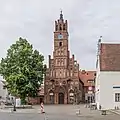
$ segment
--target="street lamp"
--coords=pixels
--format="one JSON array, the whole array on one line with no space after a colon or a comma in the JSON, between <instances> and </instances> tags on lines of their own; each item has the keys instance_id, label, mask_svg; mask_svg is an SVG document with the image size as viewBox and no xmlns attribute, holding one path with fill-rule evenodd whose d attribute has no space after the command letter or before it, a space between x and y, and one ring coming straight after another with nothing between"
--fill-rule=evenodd
<instances>
[{"instance_id":1,"label":"street lamp","mask_svg":"<svg viewBox=\"0 0 120 120\"><path fill-rule=\"evenodd\" d=\"M13 111L16 111L16 105L14 103Z\"/></svg>"},{"instance_id":2,"label":"street lamp","mask_svg":"<svg viewBox=\"0 0 120 120\"><path fill-rule=\"evenodd\" d=\"M14 100L12 96L13 109L13 111L16 111L16 104L15 106L16 102L14 101L16 101L15 97Z\"/></svg>"}]
</instances>

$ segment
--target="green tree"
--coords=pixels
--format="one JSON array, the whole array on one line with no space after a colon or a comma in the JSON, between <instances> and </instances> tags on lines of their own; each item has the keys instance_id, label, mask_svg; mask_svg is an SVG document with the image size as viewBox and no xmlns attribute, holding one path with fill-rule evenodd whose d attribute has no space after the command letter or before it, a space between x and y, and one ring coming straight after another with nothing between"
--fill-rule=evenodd
<instances>
[{"instance_id":1,"label":"green tree","mask_svg":"<svg viewBox=\"0 0 120 120\"><path fill-rule=\"evenodd\" d=\"M19 96L23 102L24 100L25 102L25 98L28 97L36 97L39 89L43 80L45 69L43 62L44 62L44 56L40 54L37 50L33 50L33 48L31 44L25 39L19 38L19 40L15 42L17 43L11 45L10 47L11 48L7 50L7 55L4 59L3 57L0 64L0 73L6 81L5 84L5 86L8 90L8 92L15 96Z\"/></svg>"}]
</instances>

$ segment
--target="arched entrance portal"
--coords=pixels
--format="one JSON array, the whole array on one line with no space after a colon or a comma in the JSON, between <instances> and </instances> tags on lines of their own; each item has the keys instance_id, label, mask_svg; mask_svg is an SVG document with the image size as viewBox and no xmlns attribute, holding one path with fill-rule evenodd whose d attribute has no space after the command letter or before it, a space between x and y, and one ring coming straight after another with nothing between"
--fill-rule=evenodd
<instances>
[{"instance_id":1,"label":"arched entrance portal","mask_svg":"<svg viewBox=\"0 0 120 120\"><path fill-rule=\"evenodd\" d=\"M64 93L59 93L59 104L64 104Z\"/></svg>"}]
</instances>

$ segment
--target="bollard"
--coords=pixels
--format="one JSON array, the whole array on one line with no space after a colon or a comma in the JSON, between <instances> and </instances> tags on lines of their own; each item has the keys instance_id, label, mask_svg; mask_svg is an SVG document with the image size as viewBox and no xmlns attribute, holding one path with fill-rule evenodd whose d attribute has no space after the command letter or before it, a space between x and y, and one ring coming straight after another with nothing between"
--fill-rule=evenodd
<instances>
[{"instance_id":1,"label":"bollard","mask_svg":"<svg viewBox=\"0 0 120 120\"><path fill-rule=\"evenodd\" d=\"M80 110L79 108L76 112L76 115L80 115Z\"/></svg>"},{"instance_id":2,"label":"bollard","mask_svg":"<svg viewBox=\"0 0 120 120\"><path fill-rule=\"evenodd\" d=\"M101 109L102 115L106 115L106 110L102 110Z\"/></svg>"},{"instance_id":3,"label":"bollard","mask_svg":"<svg viewBox=\"0 0 120 120\"><path fill-rule=\"evenodd\" d=\"M80 108L79 110L79 115L80 113Z\"/></svg>"}]
</instances>

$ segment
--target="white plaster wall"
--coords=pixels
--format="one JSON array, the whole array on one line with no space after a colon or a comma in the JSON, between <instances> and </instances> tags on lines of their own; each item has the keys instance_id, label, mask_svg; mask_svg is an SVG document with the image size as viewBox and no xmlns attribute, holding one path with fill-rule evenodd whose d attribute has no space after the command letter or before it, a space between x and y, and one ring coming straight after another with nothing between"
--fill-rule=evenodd
<instances>
[{"instance_id":1,"label":"white plaster wall","mask_svg":"<svg viewBox=\"0 0 120 120\"><path fill-rule=\"evenodd\" d=\"M107 72L101 71L99 77L97 79L98 82L99 80L100 84L101 85L96 85L97 88L99 86L100 88L99 92L97 94L99 95L97 96L98 98L96 101L96 103L99 102L97 103L101 105L103 109L114 109L115 106L119 106L120 108L120 102L115 102L115 98L114 94L117 92L118 93L120 93L120 88L113 88L113 86L120 86L120 72Z\"/></svg>"},{"instance_id":2,"label":"white plaster wall","mask_svg":"<svg viewBox=\"0 0 120 120\"><path fill-rule=\"evenodd\" d=\"M100 68L99 63L99 59L98 57L98 62L96 68L96 73L95 86L95 101L97 104L97 108L99 108L100 96Z\"/></svg>"},{"instance_id":3,"label":"white plaster wall","mask_svg":"<svg viewBox=\"0 0 120 120\"><path fill-rule=\"evenodd\" d=\"M3 99L6 99L6 95L8 94L7 89L3 89L3 84L0 80L0 97L1 95Z\"/></svg>"}]
</instances>

